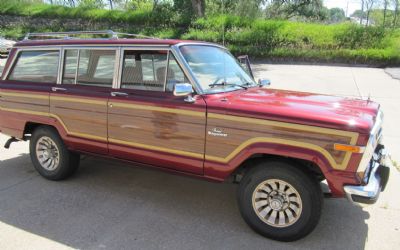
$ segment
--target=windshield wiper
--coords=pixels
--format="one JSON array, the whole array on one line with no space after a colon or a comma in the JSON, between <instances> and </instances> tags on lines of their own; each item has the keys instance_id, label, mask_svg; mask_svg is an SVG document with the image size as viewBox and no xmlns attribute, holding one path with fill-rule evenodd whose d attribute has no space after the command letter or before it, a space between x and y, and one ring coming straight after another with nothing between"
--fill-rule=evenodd
<instances>
[{"instance_id":1,"label":"windshield wiper","mask_svg":"<svg viewBox=\"0 0 400 250\"><path fill-rule=\"evenodd\" d=\"M237 85L247 89L248 88L254 86L254 84L250 82L247 82L241 85Z\"/></svg>"},{"instance_id":2,"label":"windshield wiper","mask_svg":"<svg viewBox=\"0 0 400 250\"><path fill-rule=\"evenodd\" d=\"M222 83L217 83L209 84L209 87L214 88L212 87L221 86L235 86L240 87L244 89L247 89L247 86L243 85L239 85L225 82L220 82Z\"/></svg>"}]
</instances>

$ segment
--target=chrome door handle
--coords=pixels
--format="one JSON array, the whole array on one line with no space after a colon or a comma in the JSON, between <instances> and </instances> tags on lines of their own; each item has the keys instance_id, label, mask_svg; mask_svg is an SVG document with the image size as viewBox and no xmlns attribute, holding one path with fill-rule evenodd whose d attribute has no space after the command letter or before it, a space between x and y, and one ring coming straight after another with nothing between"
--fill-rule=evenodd
<instances>
[{"instance_id":1,"label":"chrome door handle","mask_svg":"<svg viewBox=\"0 0 400 250\"><path fill-rule=\"evenodd\" d=\"M58 91L62 92L67 90L68 89L57 87L52 87L52 91L54 92L58 92Z\"/></svg>"},{"instance_id":2,"label":"chrome door handle","mask_svg":"<svg viewBox=\"0 0 400 250\"><path fill-rule=\"evenodd\" d=\"M115 97L120 96L120 97L127 96L128 96L128 94L123 92L111 92L111 96Z\"/></svg>"}]
</instances>

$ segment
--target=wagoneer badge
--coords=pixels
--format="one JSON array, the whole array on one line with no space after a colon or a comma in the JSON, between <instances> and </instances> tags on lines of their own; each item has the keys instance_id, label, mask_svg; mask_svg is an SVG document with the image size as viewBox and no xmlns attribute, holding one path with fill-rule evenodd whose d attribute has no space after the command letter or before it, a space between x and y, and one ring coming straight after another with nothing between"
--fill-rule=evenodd
<instances>
[{"instance_id":1,"label":"wagoneer badge","mask_svg":"<svg viewBox=\"0 0 400 250\"><path fill-rule=\"evenodd\" d=\"M213 130L208 131L208 134L212 136L228 137L227 136L229 135L225 133L223 133L222 129L216 128L211 129Z\"/></svg>"}]
</instances>

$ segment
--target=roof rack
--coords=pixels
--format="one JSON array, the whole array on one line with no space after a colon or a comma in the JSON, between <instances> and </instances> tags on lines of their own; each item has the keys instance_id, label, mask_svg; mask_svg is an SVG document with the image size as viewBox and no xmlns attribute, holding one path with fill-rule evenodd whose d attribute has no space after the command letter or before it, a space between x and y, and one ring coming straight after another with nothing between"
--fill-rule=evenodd
<instances>
[{"instance_id":1,"label":"roof rack","mask_svg":"<svg viewBox=\"0 0 400 250\"><path fill-rule=\"evenodd\" d=\"M111 30L105 30L101 31L80 31L60 32L56 32L34 33L27 33L24 38L24 40L33 40L30 38L38 37L46 39L82 39L82 37L76 37L79 36L85 35L90 36L95 36L97 35L110 36L107 38L112 39L120 39L124 37L133 37L137 38L154 39L158 39L160 38L156 38L139 34L133 34L127 33L115 32Z\"/></svg>"}]
</instances>

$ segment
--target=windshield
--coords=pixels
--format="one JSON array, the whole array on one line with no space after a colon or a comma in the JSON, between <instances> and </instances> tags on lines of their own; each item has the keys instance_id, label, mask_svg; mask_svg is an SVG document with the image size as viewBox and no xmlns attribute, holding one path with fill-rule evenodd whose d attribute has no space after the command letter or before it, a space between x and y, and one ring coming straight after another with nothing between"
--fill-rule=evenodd
<instances>
[{"instance_id":1,"label":"windshield","mask_svg":"<svg viewBox=\"0 0 400 250\"><path fill-rule=\"evenodd\" d=\"M180 47L180 49L184 57L205 93L215 93L235 90L253 86L257 84L254 81L244 70L233 56L226 50L218 47L201 45L188 45Z\"/></svg>"}]
</instances>

